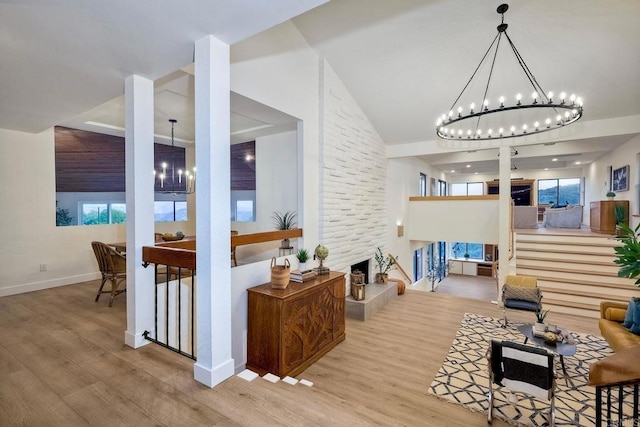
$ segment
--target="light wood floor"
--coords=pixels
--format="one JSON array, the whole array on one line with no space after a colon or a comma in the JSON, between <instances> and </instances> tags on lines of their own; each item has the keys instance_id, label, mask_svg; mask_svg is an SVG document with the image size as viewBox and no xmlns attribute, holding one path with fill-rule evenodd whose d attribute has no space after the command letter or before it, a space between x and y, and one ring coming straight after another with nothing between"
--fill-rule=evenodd
<instances>
[{"instance_id":1,"label":"light wood floor","mask_svg":"<svg viewBox=\"0 0 640 427\"><path fill-rule=\"evenodd\" d=\"M212 390L193 380L193 361L152 344L135 351L123 344L125 324L125 295L117 297L111 309L104 295L98 303L92 302L98 283L88 282L49 290L0 298L0 426L146 425L345 426L486 426L485 415L470 412L461 406L442 402L424 394L448 351L464 313L471 312L498 317L500 313L496 306L488 302L447 295L409 290L365 322L347 319L347 339L298 377L313 381L314 387L292 386L282 383L273 384L259 378L250 383L233 376ZM568 316L551 312L550 321L576 331L598 333L596 320ZM527 315L516 313L511 318L531 320ZM497 419L493 426L505 425Z\"/></svg>"}]
</instances>

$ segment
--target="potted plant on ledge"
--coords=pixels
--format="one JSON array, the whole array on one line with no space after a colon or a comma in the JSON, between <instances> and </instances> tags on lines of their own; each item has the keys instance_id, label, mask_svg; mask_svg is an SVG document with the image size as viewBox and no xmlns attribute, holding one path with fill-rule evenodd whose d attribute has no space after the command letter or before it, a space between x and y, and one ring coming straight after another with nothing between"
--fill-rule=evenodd
<instances>
[{"instance_id":1,"label":"potted plant on ledge","mask_svg":"<svg viewBox=\"0 0 640 427\"><path fill-rule=\"evenodd\" d=\"M388 272L394 264L394 260L388 257L384 257L382 251L378 246L375 256L375 260L377 264L379 272L375 276L375 283L388 283Z\"/></svg>"},{"instance_id":2,"label":"potted plant on ledge","mask_svg":"<svg viewBox=\"0 0 640 427\"><path fill-rule=\"evenodd\" d=\"M286 230L295 228L297 224L296 217L297 219L297 214L292 211L288 211L283 214L277 210L272 217L276 230ZM282 240L281 244L281 248L290 248L290 242L288 238Z\"/></svg>"},{"instance_id":3,"label":"potted plant on ledge","mask_svg":"<svg viewBox=\"0 0 640 427\"><path fill-rule=\"evenodd\" d=\"M606 193L606 198L607 196L608 200L614 200L614 199L616 195L616 193L612 191L610 191Z\"/></svg>"}]
</instances>

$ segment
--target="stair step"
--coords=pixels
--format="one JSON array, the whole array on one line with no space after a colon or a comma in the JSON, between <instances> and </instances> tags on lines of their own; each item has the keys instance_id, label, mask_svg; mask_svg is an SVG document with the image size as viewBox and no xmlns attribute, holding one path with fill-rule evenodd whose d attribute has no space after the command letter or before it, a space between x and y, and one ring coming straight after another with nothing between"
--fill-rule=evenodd
<instances>
[{"instance_id":1,"label":"stair step","mask_svg":"<svg viewBox=\"0 0 640 427\"><path fill-rule=\"evenodd\" d=\"M609 268L606 266L600 266L600 270L594 269L586 270L583 265L573 265L570 263L560 261L554 262L541 262L534 264L526 262L521 262L522 260L518 259L517 268L523 268L535 270L548 271L591 275L617 278L618 268ZM560 267L561 264L564 267Z\"/></svg>"},{"instance_id":2,"label":"stair step","mask_svg":"<svg viewBox=\"0 0 640 427\"><path fill-rule=\"evenodd\" d=\"M616 255L612 248L606 247L601 247L596 250L591 246L584 246L576 247L571 250L567 248L558 249L556 245L551 244L547 245L541 244L534 245L524 244L525 245L517 244L518 252L524 251L529 252L557 254L563 254L591 256L608 256L614 258Z\"/></svg>"},{"instance_id":3,"label":"stair step","mask_svg":"<svg viewBox=\"0 0 640 427\"><path fill-rule=\"evenodd\" d=\"M572 259L568 260L555 258L541 257L532 256L526 255L517 255L518 260L540 261L549 262L570 262L574 264L597 265L615 268L618 269L620 268L610 260L606 261L585 260L579 259Z\"/></svg>"},{"instance_id":4,"label":"stair step","mask_svg":"<svg viewBox=\"0 0 640 427\"><path fill-rule=\"evenodd\" d=\"M597 304L593 303L581 303L573 301L569 301L554 299L550 299L544 298L543 304L555 305L556 306L568 307L577 308L590 311L598 311L599 313L600 308L599 301Z\"/></svg>"},{"instance_id":5,"label":"stair step","mask_svg":"<svg viewBox=\"0 0 640 427\"><path fill-rule=\"evenodd\" d=\"M630 279L625 279L629 282L624 284L616 283L596 281L570 279L553 276L537 276L539 282L543 281L565 283L569 283L578 284L586 286L593 286L611 288L627 290L637 290L638 288L633 285L633 281Z\"/></svg>"},{"instance_id":6,"label":"stair step","mask_svg":"<svg viewBox=\"0 0 640 427\"><path fill-rule=\"evenodd\" d=\"M586 298L592 298L600 300L610 300L622 302L628 302L630 298L626 296L618 295L614 295L603 293L572 290L553 288L548 288L543 286L539 286L543 293L543 295L551 294L555 295L557 294L561 295L577 297Z\"/></svg>"},{"instance_id":7,"label":"stair step","mask_svg":"<svg viewBox=\"0 0 640 427\"><path fill-rule=\"evenodd\" d=\"M554 267L542 267L517 265L516 270L516 274L529 275L539 277L548 277L551 275L552 280L564 279L573 282L578 282L580 283L592 281L597 278L603 281L603 283L617 284L628 287L629 279L617 277L617 274L605 274L593 272L581 272L570 269L562 269Z\"/></svg>"}]
</instances>

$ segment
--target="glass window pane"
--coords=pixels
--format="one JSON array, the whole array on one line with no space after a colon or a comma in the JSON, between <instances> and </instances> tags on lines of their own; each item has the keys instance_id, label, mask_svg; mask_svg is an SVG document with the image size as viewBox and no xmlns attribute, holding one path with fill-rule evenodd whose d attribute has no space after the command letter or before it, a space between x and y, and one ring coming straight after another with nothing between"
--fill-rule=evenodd
<instances>
[{"instance_id":1,"label":"glass window pane","mask_svg":"<svg viewBox=\"0 0 640 427\"><path fill-rule=\"evenodd\" d=\"M562 204L572 204L576 205L580 204L580 178L571 178L567 179L559 179L558 201Z\"/></svg>"},{"instance_id":2,"label":"glass window pane","mask_svg":"<svg viewBox=\"0 0 640 427\"><path fill-rule=\"evenodd\" d=\"M484 244L478 243L468 243L467 246L467 253L469 254L469 258L473 259L477 259L484 260L483 249Z\"/></svg>"},{"instance_id":3,"label":"glass window pane","mask_svg":"<svg viewBox=\"0 0 640 427\"><path fill-rule=\"evenodd\" d=\"M112 203L111 206L111 224L120 224L126 222L126 204L122 203Z\"/></svg>"},{"instance_id":4,"label":"glass window pane","mask_svg":"<svg viewBox=\"0 0 640 427\"><path fill-rule=\"evenodd\" d=\"M558 203L558 179L546 179L544 180L538 180L538 204L549 204Z\"/></svg>"},{"instance_id":5,"label":"glass window pane","mask_svg":"<svg viewBox=\"0 0 640 427\"><path fill-rule=\"evenodd\" d=\"M452 183L451 186L450 191L450 195L453 196L466 196L467 194L467 183Z\"/></svg>"},{"instance_id":6,"label":"glass window pane","mask_svg":"<svg viewBox=\"0 0 640 427\"><path fill-rule=\"evenodd\" d=\"M250 222L254 220L254 215L253 200L238 200L236 203L236 221Z\"/></svg>"},{"instance_id":7,"label":"glass window pane","mask_svg":"<svg viewBox=\"0 0 640 427\"><path fill-rule=\"evenodd\" d=\"M108 224L108 211L106 203L83 203L82 206L82 225Z\"/></svg>"},{"instance_id":8,"label":"glass window pane","mask_svg":"<svg viewBox=\"0 0 640 427\"><path fill-rule=\"evenodd\" d=\"M187 202L185 201L175 201L175 220L178 221L187 221L188 217L187 210Z\"/></svg>"},{"instance_id":9,"label":"glass window pane","mask_svg":"<svg viewBox=\"0 0 640 427\"><path fill-rule=\"evenodd\" d=\"M483 195L484 191L484 184L480 182L471 182L473 183L468 183L468 195Z\"/></svg>"},{"instance_id":10,"label":"glass window pane","mask_svg":"<svg viewBox=\"0 0 640 427\"><path fill-rule=\"evenodd\" d=\"M165 222L174 221L174 201L154 201L154 218L156 222Z\"/></svg>"},{"instance_id":11,"label":"glass window pane","mask_svg":"<svg viewBox=\"0 0 640 427\"><path fill-rule=\"evenodd\" d=\"M462 258L465 252L466 248L466 243L464 242L452 242L451 247L451 252L454 258Z\"/></svg>"}]
</instances>

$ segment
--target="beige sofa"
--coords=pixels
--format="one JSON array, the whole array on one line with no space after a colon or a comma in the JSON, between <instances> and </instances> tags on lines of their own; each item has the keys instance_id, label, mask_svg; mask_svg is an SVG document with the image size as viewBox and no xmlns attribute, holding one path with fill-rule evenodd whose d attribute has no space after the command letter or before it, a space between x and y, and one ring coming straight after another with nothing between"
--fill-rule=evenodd
<instances>
[{"instance_id":1,"label":"beige sofa","mask_svg":"<svg viewBox=\"0 0 640 427\"><path fill-rule=\"evenodd\" d=\"M561 208L551 208L546 210L544 216L544 227L551 228L574 228L578 229L581 227L583 211L583 207L580 205L573 205Z\"/></svg>"},{"instance_id":2,"label":"beige sofa","mask_svg":"<svg viewBox=\"0 0 640 427\"><path fill-rule=\"evenodd\" d=\"M537 206L513 206L514 229L538 229L538 210Z\"/></svg>"}]
</instances>

